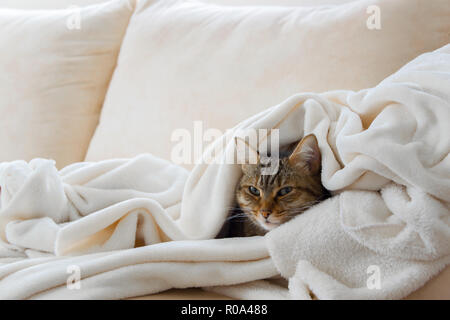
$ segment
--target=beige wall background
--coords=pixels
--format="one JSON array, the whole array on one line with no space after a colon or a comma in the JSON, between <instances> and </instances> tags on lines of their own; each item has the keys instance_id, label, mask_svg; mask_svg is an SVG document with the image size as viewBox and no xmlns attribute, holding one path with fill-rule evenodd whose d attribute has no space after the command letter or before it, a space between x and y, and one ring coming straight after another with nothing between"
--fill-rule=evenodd
<instances>
[{"instance_id":1,"label":"beige wall background","mask_svg":"<svg viewBox=\"0 0 450 320\"><path fill-rule=\"evenodd\" d=\"M107 0L0 0L0 7L5 8L30 9L61 9L66 8L72 5L82 6L97 3L104 2Z\"/></svg>"},{"instance_id":2,"label":"beige wall background","mask_svg":"<svg viewBox=\"0 0 450 320\"><path fill-rule=\"evenodd\" d=\"M66 8L72 5L84 6L90 4L104 2L109 0L0 0L0 7L6 8L29 9L61 9ZM301 5L304 6L310 6L327 4L341 4L345 2L355 1L353 0L202 0L205 2L234 6L235 5L250 5L295 6Z\"/></svg>"}]
</instances>

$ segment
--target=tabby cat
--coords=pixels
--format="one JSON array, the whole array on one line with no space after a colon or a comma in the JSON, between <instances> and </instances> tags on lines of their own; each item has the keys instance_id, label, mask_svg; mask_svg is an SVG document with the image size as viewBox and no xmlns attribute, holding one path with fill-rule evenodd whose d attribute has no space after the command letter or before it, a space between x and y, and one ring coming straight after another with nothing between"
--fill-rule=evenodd
<instances>
[{"instance_id":1,"label":"tabby cat","mask_svg":"<svg viewBox=\"0 0 450 320\"><path fill-rule=\"evenodd\" d=\"M284 152L280 150L278 170L273 174L264 176L262 172L266 166L260 161L259 154L256 155L257 164L242 164L243 175L236 188L236 200L238 207L238 213L234 212L231 214L230 229L230 236L245 236L262 235L300 214L310 207L328 197L329 193L321 183L321 156L316 137L312 135L308 135L297 144ZM250 152L257 152L247 145L247 149L251 149ZM246 142L236 139L237 144Z\"/></svg>"}]
</instances>

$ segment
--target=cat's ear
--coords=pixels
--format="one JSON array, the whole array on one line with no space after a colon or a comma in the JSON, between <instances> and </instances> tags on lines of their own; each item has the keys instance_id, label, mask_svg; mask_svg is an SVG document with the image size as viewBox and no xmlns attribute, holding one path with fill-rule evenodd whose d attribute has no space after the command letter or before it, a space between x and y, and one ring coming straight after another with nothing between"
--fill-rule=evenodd
<instances>
[{"instance_id":1,"label":"cat's ear","mask_svg":"<svg viewBox=\"0 0 450 320\"><path fill-rule=\"evenodd\" d=\"M237 163L242 165L243 172L247 169L249 164L257 164L259 161L259 154L257 150L252 147L244 140L238 137L235 137L235 142L237 158Z\"/></svg>"},{"instance_id":2,"label":"cat's ear","mask_svg":"<svg viewBox=\"0 0 450 320\"><path fill-rule=\"evenodd\" d=\"M310 134L302 139L298 144L293 152L289 158L289 162L292 166L299 167L306 169L311 174L316 174L320 172L321 164L321 155L317 140L314 135Z\"/></svg>"}]
</instances>

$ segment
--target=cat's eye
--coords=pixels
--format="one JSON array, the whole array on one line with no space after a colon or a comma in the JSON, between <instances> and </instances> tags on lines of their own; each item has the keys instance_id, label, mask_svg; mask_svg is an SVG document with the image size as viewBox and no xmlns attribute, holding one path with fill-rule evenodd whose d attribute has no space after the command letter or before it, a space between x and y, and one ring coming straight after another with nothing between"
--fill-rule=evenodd
<instances>
[{"instance_id":1,"label":"cat's eye","mask_svg":"<svg viewBox=\"0 0 450 320\"><path fill-rule=\"evenodd\" d=\"M254 186L250 186L248 189L251 194L257 196L261 195L260 194L260 191L256 188Z\"/></svg>"},{"instance_id":2,"label":"cat's eye","mask_svg":"<svg viewBox=\"0 0 450 320\"><path fill-rule=\"evenodd\" d=\"M285 188L281 188L277 193L277 196L283 196L291 192L293 188L291 187L283 187Z\"/></svg>"}]
</instances>

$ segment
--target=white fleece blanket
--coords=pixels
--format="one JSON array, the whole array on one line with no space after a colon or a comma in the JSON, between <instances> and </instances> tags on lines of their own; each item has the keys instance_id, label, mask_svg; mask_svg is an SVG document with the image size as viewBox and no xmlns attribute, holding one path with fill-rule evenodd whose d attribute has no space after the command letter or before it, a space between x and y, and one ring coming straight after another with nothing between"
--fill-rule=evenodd
<instances>
[{"instance_id":1,"label":"white fleece blanket","mask_svg":"<svg viewBox=\"0 0 450 320\"><path fill-rule=\"evenodd\" d=\"M0 164L1 207L0 215L0 299L99 298L123 298L159 292L170 288L201 287L240 298L279 298L310 299L310 290L320 299L365 298L401 298L418 288L450 263L450 45L418 57L374 88L358 92L337 91L320 94L299 94L243 122L214 143L205 156L225 141L231 141L218 157L223 158L235 150L232 136L244 128L279 128L281 145L291 143L310 133L316 134L322 155L322 181L336 195L262 237L214 239L225 221L241 171L240 165L218 164L199 164L190 173L180 167L148 155L125 159L73 164L58 172L51 160L16 161ZM289 281L287 286L275 279L280 275Z\"/></svg>"}]
</instances>

